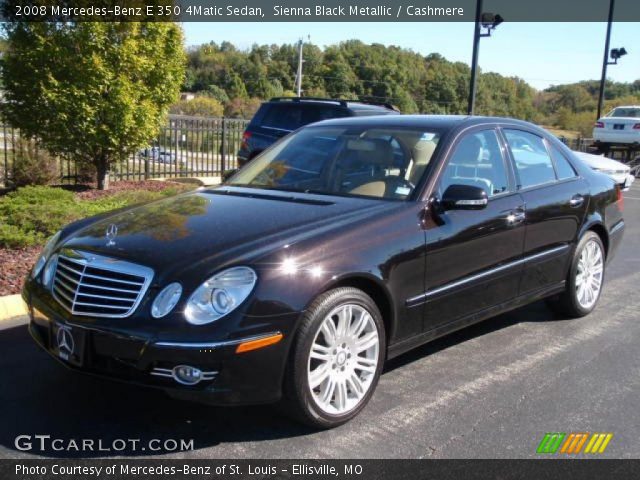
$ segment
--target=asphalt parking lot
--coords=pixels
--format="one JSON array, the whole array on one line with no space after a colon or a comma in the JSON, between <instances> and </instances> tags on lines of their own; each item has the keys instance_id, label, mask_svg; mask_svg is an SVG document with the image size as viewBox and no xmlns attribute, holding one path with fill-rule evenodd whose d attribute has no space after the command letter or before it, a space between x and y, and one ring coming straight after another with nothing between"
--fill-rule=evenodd
<instances>
[{"instance_id":1,"label":"asphalt parking lot","mask_svg":"<svg viewBox=\"0 0 640 480\"><path fill-rule=\"evenodd\" d=\"M316 432L292 422L269 406L216 408L172 400L157 391L87 377L66 370L37 348L28 335L25 318L0 324L0 457L41 457L112 456L111 452L19 451L14 446L16 436L42 434L66 440L88 438L107 441L118 438L161 439L194 439L195 451L166 454L173 458L531 458L545 432L611 432L614 436L602 458L640 458L640 409L640 293L640 185L635 185L625 196L626 234L620 250L608 268L604 292L596 311L584 319L572 320L555 317L541 302L495 318L426 345L389 363L370 405L351 423L330 431ZM117 455L158 458L150 452L126 450Z\"/></svg>"}]
</instances>

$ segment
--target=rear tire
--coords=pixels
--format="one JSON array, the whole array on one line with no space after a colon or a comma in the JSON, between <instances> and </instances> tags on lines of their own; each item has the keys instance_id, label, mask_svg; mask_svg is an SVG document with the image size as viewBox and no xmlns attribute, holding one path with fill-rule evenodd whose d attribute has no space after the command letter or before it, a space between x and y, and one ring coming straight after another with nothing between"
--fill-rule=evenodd
<instances>
[{"instance_id":1,"label":"rear tire","mask_svg":"<svg viewBox=\"0 0 640 480\"><path fill-rule=\"evenodd\" d=\"M288 412L301 421L316 428L332 428L347 422L359 414L369 401L377 385L382 369L386 350L384 326L381 313L373 300L361 290L350 287L342 287L326 292L318 297L304 315L293 344L285 381L285 406Z\"/></svg>"},{"instance_id":2,"label":"rear tire","mask_svg":"<svg viewBox=\"0 0 640 480\"><path fill-rule=\"evenodd\" d=\"M556 312L573 318L582 317L590 313L596 306L601 293L605 275L605 252L603 244L599 236L594 231L587 231L580 240L574 254L567 278L565 291L558 296L553 298L548 301L549 306Z\"/></svg>"}]
</instances>

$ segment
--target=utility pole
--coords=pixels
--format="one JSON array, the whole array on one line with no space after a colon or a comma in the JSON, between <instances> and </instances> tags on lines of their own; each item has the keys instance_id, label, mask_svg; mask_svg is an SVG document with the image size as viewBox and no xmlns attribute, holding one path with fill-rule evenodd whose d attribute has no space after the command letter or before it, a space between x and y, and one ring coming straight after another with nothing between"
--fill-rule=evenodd
<instances>
[{"instance_id":1,"label":"utility pole","mask_svg":"<svg viewBox=\"0 0 640 480\"><path fill-rule=\"evenodd\" d=\"M296 78L296 86L297 96L301 98L302 92L302 76L303 54L303 41L301 38L298 43L298 64Z\"/></svg>"},{"instance_id":2,"label":"utility pole","mask_svg":"<svg viewBox=\"0 0 640 480\"><path fill-rule=\"evenodd\" d=\"M606 79L607 67L609 63L608 59L612 24L615 0L610 0L607 29L604 52L601 81L600 84L599 95L596 120L600 119L603 106L605 85Z\"/></svg>"},{"instance_id":3,"label":"utility pole","mask_svg":"<svg viewBox=\"0 0 640 480\"><path fill-rule=\"evenodd\" d=\"M473 115L474 111L477 86L478 53L481 33L480 24L482 12L482 8L483 0L477 0L476 9L474 37L471 70L471 75L467 115Z\"/></svg>"}]
</instances>

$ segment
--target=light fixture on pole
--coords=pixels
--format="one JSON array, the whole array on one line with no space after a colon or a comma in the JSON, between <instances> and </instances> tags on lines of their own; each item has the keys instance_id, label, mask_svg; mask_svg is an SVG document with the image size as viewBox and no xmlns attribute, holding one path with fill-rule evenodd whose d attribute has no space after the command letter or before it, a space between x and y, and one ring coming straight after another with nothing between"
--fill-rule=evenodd
<instances>
[{"instance_id":1,"label":"light fixture on pole","mask_svg":"<svg viewBox=\"0 0 640 480\"><path fill-rule=\"evenodd\" d=\"M486 12L482 14L482 6L483 0L477 0L474 37L471 70L471 75L467 113L472 116L474 112L477 84L477 80L478 58L480 38L491 36L491 32L505 20L500 15Z\"/></svg>"}]
</instances>

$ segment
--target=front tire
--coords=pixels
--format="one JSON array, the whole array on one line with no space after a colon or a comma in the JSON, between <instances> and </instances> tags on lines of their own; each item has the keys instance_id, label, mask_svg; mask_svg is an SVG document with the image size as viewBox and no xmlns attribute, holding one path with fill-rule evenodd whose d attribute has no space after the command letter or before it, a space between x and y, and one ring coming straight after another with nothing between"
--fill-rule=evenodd
<instances>
[{"instance_id":1,"label":"front tire","mask_svg":"<svg viewBox=\"0 0 640 480\"><path fill-rule=\"evenodd\" d=\"M383 366L386 349L384 324L378 307L368 295L356 288L342 287L324 293L317 298L304 315L295 340L286 376L285 396L290 412L303 422L318 428L332 428L351 420L366 406L376 387Z\"/></svg>"},{"instance_id":2,"label":"front tire","mask_svg":"<svg viewBox=\"0 0 640 480\"><path fill-rule=\"evenodd\" d=\"M594 231L587 231L580 240L574 254L567 280L565 291L556 298L548 303L554 311L573 317L581 317L590 313L596 306L601 293L605 274L605 252L603 244L599 236Z\"/></svg>"}]
</instances>

